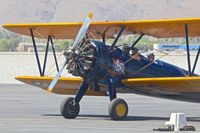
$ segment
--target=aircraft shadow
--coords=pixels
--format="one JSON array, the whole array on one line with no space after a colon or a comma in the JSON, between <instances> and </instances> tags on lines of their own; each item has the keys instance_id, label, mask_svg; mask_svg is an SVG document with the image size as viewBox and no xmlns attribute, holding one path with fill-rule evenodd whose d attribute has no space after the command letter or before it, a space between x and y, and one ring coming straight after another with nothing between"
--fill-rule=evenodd
<instances>
[{"instance_id":1,"label":"aircraft shadow","mask_svg":"<svg viewBox=\"0 0 200 133\"><path fill-rule=\"evenodd\" d=\"M155 120L159 120L168 121L169 119L169 117L162 117L146 116L126 116L128 117L124 120L122 121L146 121ZM94 119L99 119L99 118L101 119L110 120L110 117L107 115L91 115L85 114L81 114L76 118L79 119L91 119L92 117L92 119L96 118ZM200 122L200 117L187 117L187 120L193 122ZM58 117L59 116L60 118L61 114L44 114L41 116L56 116Z\"/></svg>"}]
</instances>

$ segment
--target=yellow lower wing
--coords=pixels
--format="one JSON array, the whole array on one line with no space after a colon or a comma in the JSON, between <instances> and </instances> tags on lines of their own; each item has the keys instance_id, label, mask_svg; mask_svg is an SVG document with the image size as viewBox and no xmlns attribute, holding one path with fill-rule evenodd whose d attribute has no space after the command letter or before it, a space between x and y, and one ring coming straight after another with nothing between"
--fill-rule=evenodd
<instances>
[{"instance_id":1,"label":"yellow lower wing","mask_svg":"<svg viewBox=\"0 0 200 133\"><path fill-rule=\"evenodd\" d=\"M200 77L171 77L167 78L134 78L126 79L122 80L122 84L123 83L130 89L124 88L118 88L117 92L120 93L135 93L135 90L146 93L153 94L170 94L187 93L191 93L200 92ZM53 90L52 93L61 94L75 95L80 84L82 80L82 78L74 78L60 77L58 81ZM41 88L46 91L50 83L53 79L53 77L49 77L29 76L17 76L16 79L27 84L28 84ZM89 88L85 95L98 96L105 96L107 95L106 90L106 86L100 85L100 91L95 91L90 88Z\"/></svg>"},{"instance_id":2,"label":"yellow lower wing","mask_svg":"<svg viewBox=\"0 0 200 133\"><path fill-rule=\"evenodd\" d=\"M80 85L82 80L81 78L78 78L60 77L53 90L52 89L52 93L61 94L75 95L79 86ZM30 76L20 76L16 77L16 79L24 83L28 84L41 88L46 91L50 83L53 79L53 77L48 77ZM98 91L91 90L90 87L86 93L86 95L99 96L106 96L106 89L102 87L101 86L101 90L97 92Z\"/></svg>"},{"instance_id":3,"label":"yellow lower wing","mask_svg":"<svg viewBox=\"0 0 200 133\"><path fill-rule=\"evenodd\" d=\"M137 90L145 92L145 91L151 93L165 93L173 94L171 93L177 94L175 93L189 92L187 93L194 92L200 92L200 77L198 76L194 77L178 77L160 78L133 78L122 80L122 84L123 83L127 86Z\"/></svg>"}]
</instances>

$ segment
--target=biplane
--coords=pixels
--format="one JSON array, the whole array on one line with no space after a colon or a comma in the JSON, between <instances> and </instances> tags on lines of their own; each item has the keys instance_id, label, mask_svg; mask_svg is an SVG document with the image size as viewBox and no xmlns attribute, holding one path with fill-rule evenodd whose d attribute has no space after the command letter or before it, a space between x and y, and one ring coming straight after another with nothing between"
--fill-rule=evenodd
<instances>
[{"instance_id":1,"label":"biplane","mask_svg":"<svg viewBox=\"0 0 200 133\"><path fill-rule=\"evenodd\" d=\"M31 37L33 44L37 63L40 76L17 76L16 79L20 81L43 89L51 93L69 95L76 95L73 97L69 97L63 100L60 109L62 116L69 119L76 118L79 113L80 107L79 103L84 95L97 96L108 96L110 100L108 112L112 120L122 120L126 118L128 111L128 106L125 100L117 97L117 93L132 93L156 97L193 102L200 102L200 77L195 72L200 52L200 46L199 48L193 65L190 60L189 37L196 37L200 36L200 18L171 19L159 20L145 20L121 21L91 22L92 16L90 13L83 22L55 23L12 24L7 24L3 25L4 28L10 31ZM136 45L144 35L151 36L158 38L167 38L184 37L186 41L188 71L179 67L160 60L151 62L141 54L139 60L134 59L129 53ZM74 40L69 50L64 52L65 60L62 67L59 68L54 48L53 38L60 39L74 39ZM54 56L57 73L56 77L49 77L45 76L45 72L49 45L53 47L52 51ZM118 46L118 41L121 35L131 35L133 34L139 34L139 37L133 41L132 45L125 50ZM35 38L47 38L46 52L45 54L43 67L41 64L37 49ZM64 68L75 77L62 77L60 76ZM109 46L106 41L108 39L112 39L114 40Z\"/></svg>"}]
</instances>

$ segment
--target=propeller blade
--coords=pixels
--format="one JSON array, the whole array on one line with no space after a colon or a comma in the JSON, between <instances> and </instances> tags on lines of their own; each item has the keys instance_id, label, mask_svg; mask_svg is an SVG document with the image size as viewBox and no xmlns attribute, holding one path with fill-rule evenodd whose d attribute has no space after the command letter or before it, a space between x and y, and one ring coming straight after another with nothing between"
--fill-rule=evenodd
<instances>
[{"instance_id":1,"label":"propeller blade","mask_svg":"<svg viewBox=\"0 0 200 133\"><path fill-rule=\"evenodd\" d=\"M56 84L61 74L64 69L66 64L67 64L68 60L66 60L63 65L59 71L50 84L47 90L49 92L51 92Z\"/></svg>"},{"instance_id":2,"label":"propeller blade","mask_svg":"<svg viewBox=\"0 0 200 133\"><path fill-rule=\"evenodd\" d=\"M71 49L72 51L76 50L76 49L78 45L84 37L88 29L92 19L93 15L91 12L86 18L83 23L74 41ZM49 86L47 90L49 92L51 92L56 84L60 76L66 65L69 60L68 58L64 63L62 67L52 81ZM78 67L76 63L74 65L76 66L74 66L75 68L75 73L77 73L76 71L78 71L77 69ZM70 64L73 65L73 63Z\"/></svg>"},{"instance_id":3,"label":"propeller blade","mask_svg":"<svg viewBox=\"0 0 200 133\"><path fill-rule=\"evenodd\" d=\"M87 29L88 29L92 19L93 15L91 12L86 18L81 27L78 33L72 46L72 50L75 50L80 42L82 40L86 33Z\"/></svg>"}]
</instances>

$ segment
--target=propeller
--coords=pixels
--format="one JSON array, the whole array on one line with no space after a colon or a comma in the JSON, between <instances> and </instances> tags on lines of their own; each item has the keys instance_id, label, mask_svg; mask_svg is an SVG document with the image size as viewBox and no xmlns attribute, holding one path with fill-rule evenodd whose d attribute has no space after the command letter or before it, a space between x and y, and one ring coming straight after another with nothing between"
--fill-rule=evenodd
<instances>
[{"instance_id":1,"label":"propeller","mask_svg":"<svg viewBox=\"0 0 200 133\"><path fill-rule=\"evenodd\" d=\"M73 56L73 57L68 60L67 66L66 68L70 74L71 73L74 76L80 76L84 78L86 77L87 73L91 70L96 59L96 48L90 40L83 40L83 42L79 44L77 48L76 47L76 52ZM70 52L66 52L63 54L67 57L65 58L69 57Z\"/></svg>"},{"instance_id":2,"label":"propeller","mask_svg":"<svg viewBox=\"0 0 200 133\"><path fill-rule=\"evenodd\" d=\"M76 56L73 56L77 54L75 52L77 48L77 47L81 42L83 39L88 29L92 19L93 15L91 12L85 19L75 39L71 48L66 54L64 53L66 57L66 59L63 65L59 71L50 84L47 90L49 92L51 92L56 84L61 74L69 60L73 58L74 57ZM73 66L76 67L78 66Z\"/></svg>"},{"instance_id":3,"label":"propeller","mask_svg":"<svg viewBox=\"0 0 200 133\"><path fill-rule=\"evenodd\" d=\"M79 31L72 46L72 50L71 48L72 51L76 49L78 45L84 37L86 33L87 29L88 29L92 19L93 15L91 12L86 18Z\"/></svg>"}]
</instances>

